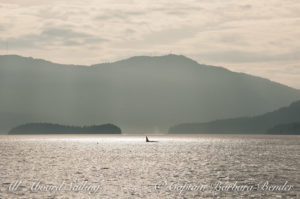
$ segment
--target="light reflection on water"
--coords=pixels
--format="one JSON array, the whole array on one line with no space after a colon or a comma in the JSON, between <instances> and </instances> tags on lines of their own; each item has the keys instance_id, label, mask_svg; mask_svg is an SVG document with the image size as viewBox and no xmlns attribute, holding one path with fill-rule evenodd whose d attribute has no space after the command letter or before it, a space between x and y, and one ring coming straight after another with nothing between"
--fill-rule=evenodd
<instances>
[{"instance_id":1,"label":"light reflection on water","mask_svg":"<svg viewBox=\"0 0 300 199\"><path fill-rule=\"evenodd\" d=\"M295 198L299 197L300 177L300 136L292 136L227 135L148 135L149 139L159 142L145 143L145 135L35 135L17 136L0 136L0 191L0 195L4 198L97 198L192 198L211 198L215 196L226 198L238 197L243 198L254 197L272 198L277 197ZM255 184L267 180L276 184L282 184L286 181L295 186L294 190L287 192L258 191L248 192L215 192L207 190L203 192L191 191L185 191L180 194L176 191L165 188L156 190L155 185L162 182L172 183L209 184L221 181L225 183L232 183L236 181L243 184ZM87 181L88 183L101 185L101 190L93 195L83 192L74 192L65 190L58 192L32 192L29 185L36 180L40 180L45 184L59 184L63 181L69 182L74 181L78 183ZM23 180L25 185L15 192L8 192L8 185L17 180Z\"/></svg>"}]
</instances>

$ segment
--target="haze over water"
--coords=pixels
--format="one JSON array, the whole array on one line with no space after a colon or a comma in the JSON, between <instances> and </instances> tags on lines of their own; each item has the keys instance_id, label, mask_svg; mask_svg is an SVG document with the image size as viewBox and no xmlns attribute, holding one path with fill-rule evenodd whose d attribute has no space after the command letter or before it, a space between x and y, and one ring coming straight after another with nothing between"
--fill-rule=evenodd
<instances>
[{"instance_id":1,"label":"haze over water","mask_svg":"<svg viewBox=\"0 0 300 199\"><path fill-rule=\"evenodd\" d=\"M178 135L148 136L152 140L160 141L146 144L144 135L118 135L114 136L102 135L78 135L64 136L38 135L40 136L0 136L0 198L215 198L300 198L300 141L299 136L233 135ZM224 185L232 185L236 182L239 185L255 186L268 182L270 185L292 186L291 190L272 191L257 189L240 191L209 189L210 185L217 186L218 182ZM36 189L38 181L40 186L44 185L61 186L61 190L43 191ZM17 181L23 181L16 191L9 190L10 185ZM195 190L196 186L200 187L202 185L207 186L205 190ZM72 182L73 190L69 190ZM99 186L98 190L92 188ZM194 190L188 187L194 186Z\"/></svg>"}]
</instances>

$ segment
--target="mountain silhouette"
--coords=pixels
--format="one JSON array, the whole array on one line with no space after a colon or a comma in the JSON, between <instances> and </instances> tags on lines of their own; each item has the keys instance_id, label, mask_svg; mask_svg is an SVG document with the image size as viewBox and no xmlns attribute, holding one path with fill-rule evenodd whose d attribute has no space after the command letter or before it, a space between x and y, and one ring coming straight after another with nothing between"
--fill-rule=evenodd
<instances>
[{"instance_id":1,"label":"mountain silhouette","mask_svg":"<svg viewBox=\"0 0 300 199\"><path fill-rule=\"evenodd\" d=\"M155 133L166 132L170 126L183 122L204 122L219 119L246 116L251 116L271 111L300 99L300 91L262 78L240 73L232 72L224 68L200 64L182 55L170 55L153 57L145 56L139 56L111 63L98 64L89 66L56 64L48 61L14 55L5 55L0 57L0 132L5 132L15 126L26 123L46 121L52 123L84 125L99 123L115 123L121 126L124 133L154 132Z\"/></svg>"},{"instance_id":2,"label":"mountain silhouette","mask_svg":"<svg viewBox=\"0 0 300 199\"><path fill-rule=\"evenodd\" d=\"M289 123L281 124L277 125L269 129L268 129L267 133L270 134L291 134L300 135L300 122L291 122L293 123Z\"/></svg>"},{"instance_id":3,"label":"mountain silhouette","mask_svg":"<svg viewBox=\"0 0 300 199\"><path fill-rule=\"evenodd\" d=\"M169 133L232 133L249 133L288 134L300 134L300 101L298 101L293 103L287 107L281 108L272 112L252 117L243 117L230 119L218 120L210 122L204 123L193 123L181 124L174 126L170 128Z\"/></svg>"}]
</instances>

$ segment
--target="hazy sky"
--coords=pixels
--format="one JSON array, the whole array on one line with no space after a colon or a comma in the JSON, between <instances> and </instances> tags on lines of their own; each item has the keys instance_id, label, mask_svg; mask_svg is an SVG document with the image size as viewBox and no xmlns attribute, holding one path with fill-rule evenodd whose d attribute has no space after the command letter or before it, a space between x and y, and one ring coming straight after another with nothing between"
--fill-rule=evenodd
<instances>
[{"instance_id":1,"label":"hazy sky","mask_svg":"<svg viewBox=\"0 0 300 199\"><path fill-rule=\"evenodd\" d=\"M135 55L160 55L172 53L185 55L192 58L201 63L224 66L232 70L244 72L265 77L300 89L300 0L294 0L196 0L118 0L0 0L0 54L16 54L41 58L60 63L89 64L118 60Z\"/></svg>"}]
</instances>

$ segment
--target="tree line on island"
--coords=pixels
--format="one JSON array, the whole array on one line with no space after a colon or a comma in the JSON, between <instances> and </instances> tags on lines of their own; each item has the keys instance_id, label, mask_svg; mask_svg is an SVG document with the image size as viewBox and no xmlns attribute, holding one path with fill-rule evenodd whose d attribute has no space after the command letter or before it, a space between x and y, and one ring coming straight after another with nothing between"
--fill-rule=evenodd
<instances>
[{"instance_id":1,"label":"tree line on island","mask_svg":"<svg viewBox=\"0 0 300 199\"><path fill-rule=\"evenodd\" d=\"M80 126L70 126L57 124L45 123L30 123L26 124L23 124L11 129L8 134L121 134L121 130L118 126L111 124L96 125L79 127Z\"/></svg>"}]
</instances>

